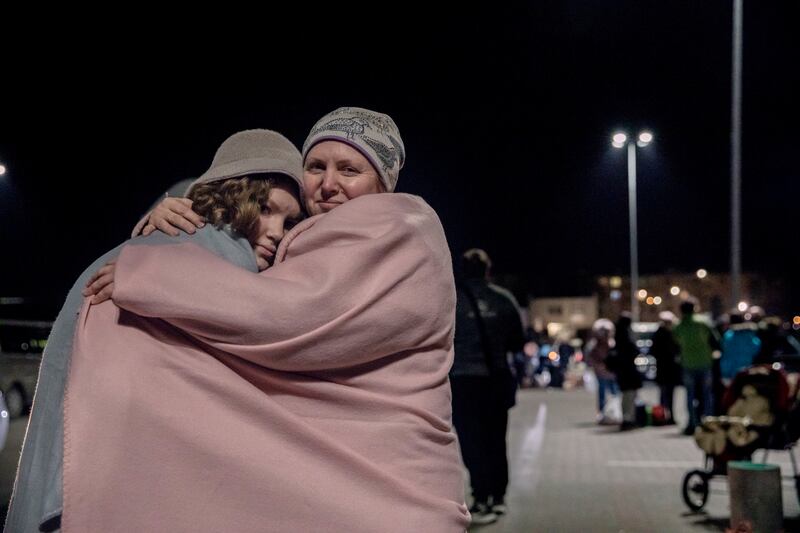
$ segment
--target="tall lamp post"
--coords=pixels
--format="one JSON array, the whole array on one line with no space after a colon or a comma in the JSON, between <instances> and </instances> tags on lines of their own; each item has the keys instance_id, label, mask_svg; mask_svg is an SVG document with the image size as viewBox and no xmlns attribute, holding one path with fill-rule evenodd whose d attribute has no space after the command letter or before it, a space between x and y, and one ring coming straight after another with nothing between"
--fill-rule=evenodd
<instances>
[{"instance_id":1,"label":"tall lamp post","mask_svg":"<svg viewBox=\"0 0 800 533\"><path fill-rule=\"evenodd\" d=\"M636 189L637 185L636 170L636 147L645 147L653 140L653 134L647 131L642 131L635 140L628 137L625 133L619 132L614 134L612 138L612 145L616 148L622 148L627 146L628 172L628 192L629 214L630 247L631 307L632 320L636 322L640 320L640 309L638 297L639 286L638 255L637 210L637 202Z\"/></svg>"},{"instance_id":2,"label":"tall lamp post","mask_svg":"<svg viewBox=\"0 0 800 533\"><path fill-rule=\"evenodd\" d=\"M741 122L742 112L742 48L743 4L742 0L734 0L734 5L732 55L732 89L731 112L731 302L733 306L739 301L741 293L741 136L742 126Z\"/></svg>"}]
</instances>

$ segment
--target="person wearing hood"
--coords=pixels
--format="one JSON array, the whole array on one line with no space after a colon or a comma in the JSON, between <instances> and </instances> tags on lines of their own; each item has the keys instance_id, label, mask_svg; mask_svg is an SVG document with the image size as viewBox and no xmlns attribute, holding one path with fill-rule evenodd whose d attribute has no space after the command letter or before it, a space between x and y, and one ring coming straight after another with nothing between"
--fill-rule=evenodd
<instances>
[{"instance_id":1,"label":"person wearing hood","mask_svg":"<svg viewBox=\"0 0 800 533\"><path fill-rule=\"evenodd\" d=\"M615 328L613 322L604 318L596 320L592 327L591 338L587 344L586 351L588 364L594 371L597 381L598 394L597 405L598 412L597 417L598 423L604 424L610 422L605 416L606 400L607 394L617 395L619 391L615 374L607 366L609 354L612 352L614 344Z\"/></svg>"},{"instance_id":2,"label":"person wearing hood","mask_svg":"<svg viewBox=\"0 0 800 533\"><path fill-rule=\"evenodd\" d=\"M203 431L197 454L170 453L156 465L139 465L128 477L105 482L103 497L77 511L85 525L100 513L100 520L133 523L138 529L260 531L465 531L470 519L464 500L464 478L452 421L451 391L447 373L452 365L456 294L448 246L437 214L419 197L393 192L406 154L397 126L389 116L360 108L340 108L324 116L312 129L303 147L305 205L311 217L296 226L282 241L271 270L255 275L210 259L199 249L181 249L166 262L139 246L122 252L114 271L113 302L127 311L164 321L224 361L234 374L218 375L209 414L178 397L184 417L214 417L234 439ZM174 232L202 223L188 199L167 198L143 222L144 231ZM120 445L131 450L151 450L183 440L199 429L179 418L156 434L140 434ZM169 469L169 483L193 489L175 494L168 486L141 490L121 503L121 496L159 476L158 467ZM132 412L139 426L160 419L155 409ZM161 517L141 516L141 509L169 508ZM173 389L186 389L190 397L198 389L175 378ZM83 476L76 492L91 491L92 476ZM197 470L216 485L198 481ZM200 262L209 266L201 272L191 271ZM197 292L198 283L210 288ZM106 441L103 450L116 448Z\"/></svg>"},{"instance_id":3,"label":"person wearing hood","mask_svg":"<svg viewBox=\"0 0 800 533\"><path fill-rule=\"evenodd\" d=\"M727 387L738 372L752 365L761 348L761 341L758 336L757 326L751 322L745 321L743 315L736 310L730 313L730 325L722 338L722 350L720 362L720 371L723 384Z\"/></svg>"},{"instance_id":4,"label":"person wearing hood","mask_svg":"<svg viewBox=\"0 0 800 533\"><path fill-rule=\"evenodd\" d=\"M302 218L300 195L302 188L302 167L300 154L291 142L277 132L266 130L250 130L234 134L220 146L208 171L192 183L189 196L209 222L190 239L185 236L171 237L161 234L130 240L105 254L84 271L70 291L54 325L43 356L36 393L23 447L5 526L6 532L55 531L62 526L64 503L64 486L68 478L64 473L65 420L65 392L77 349L74 341L82 327L93 324L99 317L117 314L120 310L109 302L90 307L91 300L83 298L85 285L95 279L106 278L114 263L101 268L99 276L94 274L99 266L115 259L128 246L151 248L169 262L170 248L176 245L200 247L211 256L246 271L255 272L269 268L284 231ZM146 347L156 353L168 350L168 345L153 336L145 340ZM72 391L72 397L82 397L86 389ZM107 380L108 376L97 375L98 382ZM111 370L119 374L121 367ZM99 303L103 298L92 297Z\"/></svg>"}]
</instances>

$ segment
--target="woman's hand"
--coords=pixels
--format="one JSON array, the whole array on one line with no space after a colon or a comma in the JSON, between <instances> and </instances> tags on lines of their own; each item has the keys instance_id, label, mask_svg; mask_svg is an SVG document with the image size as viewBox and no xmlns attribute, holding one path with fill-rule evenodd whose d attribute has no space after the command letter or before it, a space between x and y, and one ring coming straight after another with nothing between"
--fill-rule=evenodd
<instances>
[{"instance_id":1,"label":"woman's hand","mask_svg":"<svg viewBox=\"0 0 800 533\"><path fill-rule=\"evenodd\" d=\"M114 289L114 279L116 264L116 259L107 263L96 272L92 276L88 281L85 287L82 291L83 296L87 297L92 296L91 304L98 304L110 299Z\"/></svg>"},{"instance_id":2,"label":"woman's hand","mask_svg":"<svg viewBox=\"0 0 800 533\"><path fill-rule=\"evenodd\" d=\"M181 230L189 234L194 234L197 228L202 228L205 224L205 218L192 211L192 200L185 198L179 198L167 197L158 204L150 214L142 231L141 234L145 236L149 235L157 230L172 236L178 236Z\"/></svg>"}]
</instances>

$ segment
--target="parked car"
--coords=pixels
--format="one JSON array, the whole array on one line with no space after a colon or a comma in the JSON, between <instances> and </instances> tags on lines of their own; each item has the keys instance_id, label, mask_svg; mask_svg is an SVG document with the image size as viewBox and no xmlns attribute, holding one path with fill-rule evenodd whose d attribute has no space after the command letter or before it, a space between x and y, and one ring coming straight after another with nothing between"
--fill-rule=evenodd
<instances>
[{"instance_id":1,"label":"parked car","mask_svg":"<svg viewBox=\"0 0 800 533\"><path fill-rule=\"evenodd\" d=\"M657 369L656 362L656 358L650 354L650 350L653 344L653 337L659 326L658 322L639 322L632 325L634 340L640 354L634 361L638 371L642 374L643 379L653 381L656 377Z\"/></svg>"},{"instance_id":2,"label":"parked car","mask_svg":"<svg viewBox=\"0 0 800 533\"><path fill-rule=\"evenodd\" d=\"M0 452L4 448L8 433L9 427L9 414L7 410L2 394L0 394Z\"/></svg>"},{"instance_id":3,"label":"parked car","mask_svg":"<svg viewBox=\"0 0 800 533\"><path fill-rule=\"evenodd\" d=\"M52 322L8 320L0 320L0 391L4 397L7 413L10 418L17 418L27 414L32 404L38 378L39 367L41 362L41 355L52 327Z\"/></svg>"}]
</instances>

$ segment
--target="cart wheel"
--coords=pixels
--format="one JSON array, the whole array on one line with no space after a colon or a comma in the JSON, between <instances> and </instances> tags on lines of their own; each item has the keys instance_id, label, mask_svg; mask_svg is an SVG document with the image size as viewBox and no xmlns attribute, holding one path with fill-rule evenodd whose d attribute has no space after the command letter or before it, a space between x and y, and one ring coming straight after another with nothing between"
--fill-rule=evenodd
<instances>
[{"instance_id":1,"label":"cart wheel","mask_svg":"<svg viewBox=\"0 0 800 533\"><path fill-rule=\"evenodd\" d=\"M702 509L707 501L709 490L709 484L710 474L702 470L692 470L685 475L683 480L682 493L683 498L688 507L694 511L698 511Z\"/></svg>"}]
</instances>

